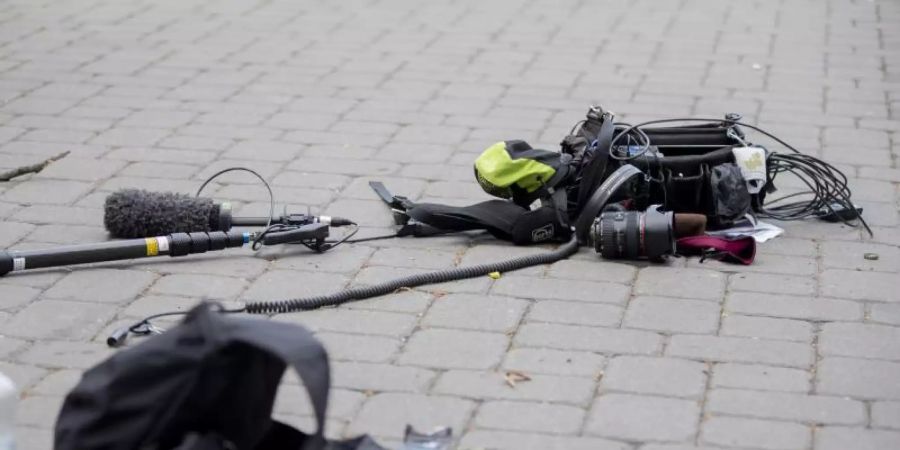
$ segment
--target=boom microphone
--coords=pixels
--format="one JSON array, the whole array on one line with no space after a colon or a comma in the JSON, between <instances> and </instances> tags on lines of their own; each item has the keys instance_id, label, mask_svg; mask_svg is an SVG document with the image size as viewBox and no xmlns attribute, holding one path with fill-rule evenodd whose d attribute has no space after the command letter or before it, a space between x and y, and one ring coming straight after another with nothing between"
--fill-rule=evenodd
<instances>
[{"instance_id":1,"label":"boom microphone","mask_svg":"<svg viewBox=\"0 0 900 450\"><path fill-rule=\"evenodd\" d=\"M176 193L160 193L134 189L123 189L110 194L106 199L104 207L104 225L111 235L118 238L136 238L166 235L173 233L194 232L228 231L233 226L266 226L270 221L268 217L233 217L230 204L226 202L216 203L212 199ZM298 226L319 223L334 226L341 226L354 224L350 220L337 217L319 216L311 216L303 214L291 214L285 216L272 218L271 223Z\"/></svg>"},{"instance_id":2,"label":"boom microphone","mask_svg":"<svg viewBox=\"0 0 900 450\"><path fill-rule=\"evenodd\" d=\"M112 236L120 238L134 238L164 235L176 232L191 232L226 231L231 228L231 219L230 204L216 204L211 199L176 193L158 193L135 189L123 189L111 194L106 198L104 208L104 225Z\"/></svg>"}]
</instances>

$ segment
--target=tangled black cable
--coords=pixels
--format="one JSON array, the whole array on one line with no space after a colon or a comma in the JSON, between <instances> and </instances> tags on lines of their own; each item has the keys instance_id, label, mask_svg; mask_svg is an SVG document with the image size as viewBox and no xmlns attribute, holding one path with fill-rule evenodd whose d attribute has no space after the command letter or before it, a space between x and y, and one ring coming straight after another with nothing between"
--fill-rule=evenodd
<instances>
[{"instance_id":1,"label":"tangled black cable","mask_svg":"<svg viewBox=\"0 0 900 450\"><path fill-rule=\"evenodd\" d=\"M269 212L265 228L260 232L253 235L251 246L252 250L257 251L262 247L264 238L270 233L282 231L286 231L297 228L297 226L278 223L273 224L275 205L275 197L271 187L264 177L257 172L249 168L243 167L231 167L219 171L208 177L201 185L194 196L199 197L205 187L215 179L226 173L237 171L241 171L249 173L256 177L263 185L267 191L269 199ZM319 243L303 241L291 242L289 244L299 244L303 245L309 249L321 253L330 250L340 245L349 241L359 230L359 226L354 223L352 230L348 232L340 239L336 241L327 241L323 243ZM284 216L288 216L285 210Z\"/></svg>"},{"instance_id":2,"label":"tangled black cable","mask_svg":"<svg viewBox=\"0 0 900 450\"><path fill-rule=\"evenodd\" d=\"M848 180L845 174L833 166L817 158L802 154L786 154L770 153L767 158L767 184L771 184L780 173L791 173L799 179L807 186L808 190L782 196L759 205L758 216L787 221L816 217L831 216L851 225L851 220L858 220L870 235L874 234L862 216L851 202L851 191L847 184Z\"/></svg>"},{"instance_id":3,"label":"tangled black cable","mask_svg":"<svg viewBox=\"0 0 900 450\"><path fill-rule=\"evenodd\" d=\"M738 125L752 129L770 138L794 153L784 154L766 151L767 186L774 186L773 181L780 173L792 173L806 185L808 190L790 194L774 199L769 200L757 206L757 215L761 217L787 221L811 218L832 217L849 226L862 225L871 237L874 233L851 201L851 193L846 175L835 167L820 159L804 154L786 142L762 128L732 119L684 118L674 118L649 121L626 127L613 137L613 145L624 136L631 136L636 130L649 125L677 122L693 122L720 123L728 125ZM648 140L644 149L636 157L646 152L650 145ZM629 157L616 159L633 159ZM787 202L790 198L795 200Z\"/></svg>"}]
</instances>

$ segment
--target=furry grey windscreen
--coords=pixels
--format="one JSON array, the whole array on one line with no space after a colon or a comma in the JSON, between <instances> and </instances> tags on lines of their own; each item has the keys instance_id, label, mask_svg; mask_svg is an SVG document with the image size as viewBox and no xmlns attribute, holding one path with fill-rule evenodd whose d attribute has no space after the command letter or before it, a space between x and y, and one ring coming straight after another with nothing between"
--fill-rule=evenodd
<instances>
[{"instance_id":1,"label":"furry grey windscreen","mask_svg":"<svg viewBox=\"0 0 900 450\"><path fill-rule=\"evenodd\" d=\"M193 232L210 231L210 217L218 215L218 207L211 199L194 197L188 195L175 193L160 193L134 189L124 189L111 194L106 198L104 210L104 225L112 236L120 238L136 238L166 235L176 232Z\"/></svg>"}]
</instances>

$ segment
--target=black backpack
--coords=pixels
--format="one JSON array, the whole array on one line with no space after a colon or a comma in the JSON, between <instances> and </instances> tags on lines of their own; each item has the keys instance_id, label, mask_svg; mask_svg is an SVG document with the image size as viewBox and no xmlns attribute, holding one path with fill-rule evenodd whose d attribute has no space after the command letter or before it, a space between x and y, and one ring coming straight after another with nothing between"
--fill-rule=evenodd
<instances>
[{"instance_id":1,"label":"black backpack","mask_svg":"<svg viewBox=\"0 0 900 450\"><path fill-rule=\"evenodd\" d=\"M323 430L330 383L328 359L324 347L306 329L292 324L220 314L210 305L202 304L189 312L184 321L169 331L116 354L85 373L81 382L67 395L56 424L54 449L59 450L288 450L384 450L367 436L341 442L325 441ZM311 400L317 423L314 433L309 435L271 418L277 387L287 366L291 366L300 376Z\"/></svg>"}]
</instances>

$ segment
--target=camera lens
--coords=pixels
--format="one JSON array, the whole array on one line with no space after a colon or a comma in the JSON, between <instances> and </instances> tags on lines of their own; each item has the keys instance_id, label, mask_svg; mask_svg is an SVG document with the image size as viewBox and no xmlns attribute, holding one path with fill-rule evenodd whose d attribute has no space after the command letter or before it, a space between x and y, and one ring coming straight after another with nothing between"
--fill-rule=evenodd
<instances>
[{"instance_id":1,"label":"camera lens","mask_svg":"<svg viewBox=\"0 0 900 450\"><path fill-rule=\"evenodd\" d=\"M645 258L657 261L675 252L674 227L674 214L670 212L659 212L657 204L648 208L646 212L630 211L619 211L603 212L595 220L590 231L590 238L595 249L603 258L618 259L636 259Z\"/></svg>"}]
</instances>

